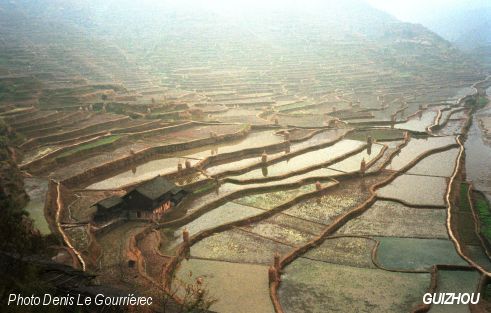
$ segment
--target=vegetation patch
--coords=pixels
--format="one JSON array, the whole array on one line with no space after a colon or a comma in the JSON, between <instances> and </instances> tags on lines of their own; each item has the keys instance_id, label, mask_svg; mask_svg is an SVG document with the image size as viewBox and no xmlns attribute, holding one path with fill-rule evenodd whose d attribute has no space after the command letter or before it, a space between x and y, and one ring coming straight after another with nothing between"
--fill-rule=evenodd
<instances>
[{"instance_id":1,"label":"vegetation patch","mask_svg":"<svg viewBox=\"0 0 491 313\"><path fill-rule=\"evenodd\" d=\"M114 135L103 138L102 138L96 141L81 145L63 153L57 157L57 160L67 157L80 152L86 152L89 150L91 150L99 147L108 145L112 144L121 138L121 137L117 135Z\"/></svg>"},{"instance_id":2,"label":"vegetation patch","mask_svg":"<svg viewBox=\"0 0 491 313\"><path fill-rule=\"evenodd\" d=\"M480 233L485 237L488 242L491 242L491 214L489 204L485 197L478 193L474 193L475 205L476 210L478 214L481 226Z\"/></svg>"}]
</instances>

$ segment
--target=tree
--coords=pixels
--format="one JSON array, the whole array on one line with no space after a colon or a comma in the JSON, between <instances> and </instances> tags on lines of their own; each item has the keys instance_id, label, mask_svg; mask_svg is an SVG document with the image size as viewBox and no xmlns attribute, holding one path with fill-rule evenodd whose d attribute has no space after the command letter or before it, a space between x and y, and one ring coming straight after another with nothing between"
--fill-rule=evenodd
<instances>
[{"instance_id":1,"label":"tree","mask_svg":"<svg viewBox=\"0 0 491 313\"><path fill-rule=\"evenodd\" d=\"M218 301L217 299L211 296L203 278L201 277L194 278L191 270L188 274L188 279L193 283L189 283L177 278L174 274L173 281L173 286L169 292L164 294L161 300L162 307L165 312L191 313L204 312L208 310L212 305ZM178 303L173 299L179 297L181 301Z\"/></svg>"}]
</instances>

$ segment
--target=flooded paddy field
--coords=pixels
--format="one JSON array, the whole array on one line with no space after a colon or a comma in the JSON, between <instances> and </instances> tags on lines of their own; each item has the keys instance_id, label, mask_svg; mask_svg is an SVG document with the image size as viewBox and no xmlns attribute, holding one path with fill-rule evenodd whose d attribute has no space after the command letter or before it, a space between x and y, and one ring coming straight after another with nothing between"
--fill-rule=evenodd
<instances>
[{"instance_id":1,"label":"flooded paddy field","mask_svg":"<svg viewBox=\"0 0 491 313\"><path fill-rule=\"evenodd\" d=\"M491 112L491 108L484 108L476 113L469 131L467 139L465 143L466 159L466 163L465 163L468 180L472 182L477 189L484 192L489 201L491 201L491 178L488 161L491 157L491 146L483 140L483 133L480 127L479 128L478 116L488 114Z\"/></svg>"},{"instance_id":2,"label":"flooded paddy field","mask_svg":"<svg viewBox=\"0 0 491 313\"><path fill-rule=\"evenodd\" d=\"M276 163L267 167L267 177L280 176L331 161L347 153L354 151L363 147L363 143L358 141L347 140L343 140L331 146L323 149L310 152L308 152L296 157L289 158L284 161ZM264 177L262 169L258 169L236 176L230 176L230 178L240 181L243 180L247 180ZM374 154L377 154L377 150L380 151L380 149L375 148Z\"/></svg>"},{"instance_id":3,"label":"flooded paddy field","mask_svg":"<svg viewBox=\"0 0 491 313\"><path fill-rule=\"evenodd\" d=\"M462 119L457 119L455 120L449 120L446 125L442 129L435 132L436 135L443 136L452 136L461 135L465 126L466 122L466 120Z\"/></svg>"},{"instance_id":4,"label":"flooded paddy field","mask_svg":"<svg viewBox=\"0 0 491 313\"><path fill-rule=\"evenodd\" d=\"M364 130L357 130L356 132L350 133L347 137L350 139L365 141L368 136L372 137L375 141L389 141L402 140L404 136L403 131L398 129L378 128L380 129Z\"/></svg>"},{"instance_id":5,"label":"flooded paddy field","mask_svg":"<svg viewBox=\"0 0 491 313\"><path fill-rule=\"evenodd\" d=\"M46 194L48 190L48 183L45 179L39 178L28 178L24 180L25 184L26 190L29 196L29 201L24 208L28 213L30 217L33 219L36 226L42 234L47 234L51 233L51 231L48 223L46 220L44 210Z\"/></svg>"},{"instance_id":6,"label":"flooded paddy field","mask_svg":"<svg viewBox=\"0 0 491 313\"><path fill-rule=\"evenodd\" d=\"M433 108L419 116L415 115L391 129L385 126L365 127L361 130L326 127L324 117L303 120L300 114L288 116L290 111L277 115L280 124L271 129L246 131L243 125L204 125L172 131L168 134L147 133L137 140L116 145L106 153L97 153L56 170L49 176L61 181L80 176L71 194L64 200L61 221L64 232L91 269L108 276L104 282L124 286L135 276L134 286L146 288L162 280L162 273L177 260L171 284L180 294L199 277L203 279L209 295L219 300L210 307L218 312L241 312L236 305L259 312L274 312L268 270L277 255L282 259L294 254L293 261L281 269L279 288L275 294L285 312L329 312L347 308L354 311L407 312L419 304L430 283L430 271L433 265L469 266L457 252L446 225L448 213L445 197L460 151L454 134L469 112L446 113L442 118L452 117L436 136L422 134L434 121L438 110ZM112 196L123 197L145 181L150 181L159 174L193 195L179 204L177 217L154 219L112 219L102 223L93 223L99 202ZM491 269L491 265L474 230L475 222L467 207L452 213L458 229L455 234L464 254L485 269ZM153 155L146 160L118 164L99 180L91 178L85 183L85 172L96 165L111 164L156 146L167 144L185 145L177 151ZM30 206L34 216L44 202L40 195L48 193L48 179L35 177L28 185L33 191ZM467 275L465 289L476 281L475 272L439 272L442 286L454 284L448 273ZM238 132L237 139L207 141L222 134L231 135ZM212 116L233 117L235 108L231 107L226 111ZM182 254L187 242L184 233L192 239L186 259ZM203 139L205 144L191 147L190 142ZM406 136L404 130L421 132L417 135ZM362 173L362 162L372 166ZM290 128L307 125L326 128ZM251 297L242 297L244 290L249 290ZM268 124L275 125L274 117L269 116ZM402 119L413 113L399 114ZM374 143L366 146L370 136ZM145 265L136 267L135 261ZM437 306L430 309L439 313Z\"/></svg>"},{"instance_id":7,"label":"flooded paddy field","mask_svg":"<svg viewBox=\"0 0 491 313\"><path fill-rule=\"evenodd\" d=\"M301 258L286 267L279 295L282 305L286 312L335 312L341 308L354 312L374 311L381 312L408 312L420 302L430 283L430 274L397 273L374 269L362 268L333 264ZM306 297L310 301L305 301Z\"/></svg>"},{"instance_id":8,"label":"flooded paddy field","mask_svg":"<svg viewBox=\"0 0 491 313\"><path fill-rule=\"evenodd\" d=\"M413 167L407 171L408 174L433 176L448 177L452 176L456 165L456 160L459 154L459 149L455 148L447 151L428 156L419 162Z\"/></svg>"},{"instance_id":9,"label":"flooded paddy field","mask_svg":"<svg viewBox=\"0 0 491 313\"><path fill-rule=\"evenodd\" d=\"M395 237L391 238L383 237L379 237L380 243L378 247L376 257L380 265L384 268L395 270L429 271L433 265L437 264L460 265L468 265L457 253L451 240L410 238L399 238Z\"/></svg>"},{"instance_id":10,"label":"flooded paddy field","mask_svg":"<svg viewBox=\"0 0 491 313\"><path fill-rule=\"evenodd\" d=\"M191 256L198 258L219 260L239 263L252 263L269 265L272 261L275 253L285 254L293 248L285 242L278 242L240 229L236 229L216 234L201 241L191 247Z\"/></svg>"},{"instance_id":11,"label":"flooded paddy field","mask_svg":"<svg viewBox=\"0 0 491 313\"><path fill-rule=\"evenodd\" d=\"M437 288L436 292L444 292L467 293L475 293L477 289L479 281L479 274L475 271L453 271L439 270L437 276ZM467 313L471 312L469 306L464 304L445 305L439 304L433 304L428 312L433 313Z\"/></svg>"},{"instance_id":12,"label":"flooded paddy field","mask_svg":"<svg viewBox=\"0 0 491 313\"><path fill-rule=\"evenodd\" d=\"M274 313L274 309L270 298L268 294L268 267L263 265L234 263L209 260L191 259L184 262L177 275L178 278L176 284L178 286L180 281L187 283L191 283L193 279L202 278L211 296L218 299L216 303L212 305L210 309L219 312L231 312L246 313L250 312L267 313ZM248 296L243 296L246 291ZM188 273L192 273L191 277Z\"/></svg>"},{"instance_id":13,"label":"flooded paddy field","mask_svg":"<svg viewBox=\"0 0 491 313\"><path fill-rule=\"evenodd\" d=\"M284 190L264 193L248 196L234 200L235 203L237 203L265 210L271 209L287 201L292 199L302 193L310 192L315 190L315 186L313 184L309 184L293 190Z\"/></svg>"},{"instance_id":14,"label":"flooded paddy field","mask_svg":"<svg viewBox=\"0 0 491 313\"><path fill-rule=\"evenodd\" d=\"M354 179L343 182L341 188L337 188L330 191L316 199L307 200L292 207L284 211L283 213L317 223L327 225L338 215L351 209L356 207L365 201L370 195L368 188L368 186L384 178L374 176L376 177L368 177L363 180Z\"/></svg>"},{"instance_id":15,"label":"flooded paddy field","mask_svg":"<svg viewBox=\"0 0 491 313\"><path fill-rule=\"evenodd\" d=\"M342 161L329 166L329 168L335 170L343 172L352 172L360 170L360 165L363 159L366 163L370 162L378 157L382 150L383 146L379 144L373 144L371 148L357 154L346 159Z\"/></svg>"},{"instance_id":16,"label":"flooded paddy field","mask_svg":"<svg viewBox=\"0 0 491 313\"><path fill-rule=\"evenodd\" d=\"M437 116L437 112L435 111L424 111L421 115L417 115L413 117L410 118L407 122L403 123L397 124L393 127L406 130L421 132L425 132L427 127L431 126L435 120Z\"/></svg>"},{"instance_id":17,"label":"flooded paddy field","mask_svg":"<svg viewBox=\"0 0 491 313\"><path fill-rule=\"evenodd\" d=\"M446 227L446 210L442 209L416 208L408 207L396 202L390 201L377 201L365 212L361 215L347 222L342 228L337 231L337 235L373 236L394 237L407 237L444 239L448 239L448 235Z\"/></svg>"},{"instance_id":18,"label":"flooded paddy field","mask_svg":"<svg viewBox=\"0 0 491 313\"><path fill-rule=\"evenodd\" d=\"M422 154L429 151L451 145L456 144L455 137L451 136L445 137L438 137L416 138L411 138L407 145L397 155L391 162L387 169L399 170L408 164Z\"/></svg>"},{"instance_id":19,"label":"flooded paddy field","mask_svg":"<svg viewBox=\"0 0 491 313\"><path fill-rule=\"evenodd\" d=\"M263 210L254 207L238 204L240 203L229 202L207 213L179 228L172 233L171 233L166 229L162 230L162 237L165 238L165 244L161 245L161 250L167 252L173 249L178 244L182 242L182 233L185 228L191 236L196 234L201 231L234 221L263 213Z\"/></svg>"},{"instance_id":20,"label":"flooded paddy field","mask_svg":"<svg viewBox=\"0 0 491 313\"><path fill-rule=\"evenodd\" d=\"M177 163L184 163L183 160L189 161L193 166L200 160L187 158L170 157L164 159L152 161L139 166L135 166L132 170L122 173L105 180L93 184L88 186L87 189L115 189L141 181L150 179L156 176L168 174L175 172L177 168Z\"/></svg>"},{"instance_id":21,"label":"flooded paddy field","mask_svg":"<svg viewBox=\"0 0 491 313\"><path fill-rule=\"evenodd\" d=\"M319 246L309 251L302 256L302 258L330 263L362 268L376 268L372 261L372 251L375 247L376 241L368 238L356 237L333 237L335 238L330 238L325 241Z\"/></svg>"},{"instance_id":22,"label":"flooded paddy field","mask_svg":"<svg viewBox=\"0 0 491 313\"><path fill-rule=\"evenodd\" d=\"M30 65L33 71L15 78L42 80L29 103L1 97L0 118L20 137L9 154L18 167L29 198L25 208L41 233L56 237L55 248L68 255L66 263L95 275L100 283L144 294L161 294L166 286L178 296L200 277L209 296L216 298L209 311L222 313L371 312L412 312L430 286L432 266L444 264L459 270L437 270L437 292L474 292L480 279L477 269L491 273L491 266L483 236L489 233L485 210L475 217L472 206L461 201L469 190L456 190L461 182L491 197L489 127L489 107L478 107L474 84L484 73L424 30L378 16L366 20L349 10L342 16L354 16L357 25L346 24L336 16L311 18L306 42L295 19L274 20L274 27L264 27L262 14L233 24L220 22L221 14L165 14L181 28L163 26L153 29L159 38L145 36L112 43L83 41L70 50L61 43L35 49L36 60L26 61L31 54L14 48L23 64L4 70L8 63L0 55L0 72L8 76ZM20 88L0 78L0 97ZM61 72L76 60L84 60L85 65ZM451 307L448 312L470 312L467 307ZM365 31L374 22L376 30L377 36ZM443 312L444 307L432 306L429 312ZM5 41L22 40L11 34ZM125 63L118 69L113 58ZM347 25L336 31L334 25ZM62 58L64 49L71 56ZM349 35L344 28L357 31ZM467 133L467 121L473 120Z\"/></svg>"},{"instance_id":23,"label":"flooded paddy field","mask_svg":"<svg viewBox=\"0 0 491 313\"><path fill-rule=\"evenodd\" d=\"M474 262L486 271L491 271L491 264L489 256L483 250L482 245L480 244L469 244L464 246L463 247L463 251L465 254L467 256Z\"/></svg>"},{"instance_id":24,"label":"flooded paddy field","mask_svg":"<svg viewBox=\"0 0 491 313\"><path fill-rule=\"evenodd\" d=\"M424 206L445 206L444 197L447 187L447 179L443 177L423 176L409 174L405 174L398 177L390 184L380 189L377 193L380 197L397 200L409 205Z\"/></svg>"}]
</instances>

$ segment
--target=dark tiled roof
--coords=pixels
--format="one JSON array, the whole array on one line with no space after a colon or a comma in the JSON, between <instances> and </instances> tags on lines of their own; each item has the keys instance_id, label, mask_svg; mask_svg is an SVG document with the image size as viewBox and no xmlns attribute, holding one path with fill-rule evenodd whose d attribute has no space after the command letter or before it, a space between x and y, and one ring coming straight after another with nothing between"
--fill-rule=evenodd
<instances>
[{"instance_id":1,"label":"dark tiled roof","mask_svg":"<svg viewBox=\"0 0 491 313\"><path fill-rule=\"evenodd\" d=\"M174 184L163 177L157 175L157 177L137 187L135 190L146 197L150 199L155 200L167 193L170 192L174 194L182 190Z\"/></svg>"},{"instance_id":2,"label":"dark tiled roof","mask_svg":"<svg viewBox=\"0 0 491 313\"><path fill-rule=\"evenodd\" d=\"M122 204L123 200L120 197L116 196L111 196L111 197L104 199L97 203L97 205L103 208L107 209L112 208L118 205Z\"/></svg>"}]
</instances>

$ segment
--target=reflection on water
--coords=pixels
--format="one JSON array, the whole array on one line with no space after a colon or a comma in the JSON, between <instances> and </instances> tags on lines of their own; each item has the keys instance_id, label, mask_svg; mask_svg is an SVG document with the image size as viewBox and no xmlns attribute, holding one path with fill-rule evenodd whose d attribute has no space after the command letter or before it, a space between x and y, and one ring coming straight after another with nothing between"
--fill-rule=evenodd
<instances>
[{"instance_id":1,"label":"reflection on water","mask_svg":"<svg viewBox=\"0 0 491 313\"><path fill-rule=\"evenodd\" d=\"M234 203L235 202L229 202L209 212L204 214L197 219L181 227L174 232L174 238L172 238L171 248L182 241L182 233L185 228L189 231L190 236L193 236L201 231L219 226L231 222L259 214L265 211L259 209Z\"/></svg>"},{"instance_id":2,"label":"reflection on water","mask_svg":"<svg viewBox=\"0 0 491 313\"><path fill-rule=\"evenodd\" d=\"M284 138L281 136L275 135L276 130L270 131L254 132L250 133L247 137L239 142L237 141L233 142L229 142L214 146L213 148L200 151L195 153L187 154L188 157L192 158L203 159L211 155L227 153L233 152L245 149L255 148L274 144L283 142Z\"/></svg>"},{"instance_id":3,"label":"reflection on water","mask_svg":"<svg viewBox=\"0 0 491 313\"><path fill-rule=\"evenodd\" d=\"M456 143L455 137L451 136L444 137L439 137L417 138L412 138L409 142L397 155L387 167L389 169L395 170L399 170L408 164L420 155L428 151Z\"/></svg>"},{"instance_id":4,"label":"reflection on water","mask_svg":"<svg viewBox=\"0 0 491 313\"><path fill-rule=\"evenodd\" d=\"M393 199L397 199L413 205L438 205L445 206L444 197L447 185L446 178L429 176L407 175L406 174L397 177L394 181L380 189L376 192L379 196Z\"/></svg>"},{"instance_id":5,"label":"reflection on water","mask_svg":"<svg viewBox=\"0 0 491 313\"><path fill-rule=\"evenodd\" d=\"M450 99L450 102L458 103L458 101L459 99L468 95L473 95L476 91L476 89L472 87L465 87L460 89L459 89L454 97Z\"/></svg>"},{"instance_id":6,"label":"reflection on water","mask_svg":"<svg viewBox=\"0 0 491 313\"><path fill-rule=\"evenodd\" d=\"M476 288L479 282L480 277L477 271L470 272L468 271L453 271L439 270L437 277L438 282L437 285L437 291L441 292L462 293L472 293L476 291ZM430 309L429 313L466 313L470 312L468 304L455 304L451 305L439 304L433 304Z\"/></svg>"},{"instance_id":7,"label":"reflection on water","mask_svg":"<svg viewBox=\"0 0 491 313\"><path fill-rule=\"evenodd\" d=\"M177 165L180 161L184 167L184 160L189 160L192 165L209 156L221 153L227 153L241 150L269 145L282 142L284 140L283 137L275 135L275 131L251 132L246 138L240 141L229 142L213 146L208 146L188 151L180 157L166 157L161 159L153 160L141 165L136 166L129 170L99 182L93 184L87 187L87 189L115 189L144 180L150 179L158 175L164 175L177 171Z\"/></svg>"},{"instance_id":8,"label":"reflection on water","mask_svg":"<svg viewBox=\"0 0 491 313\"><path fill-rule=\"evenodd\" d=\"M360 166L363 159L366 163L370 162L377 157L382 150L383 146L379 144L373 144L370 150L365 150L357 154L343 160L328 167L331 169L348 173L353 172L360 170Z\"/></svg>"},{"instance_id":9,"label":"reflection on water","mask_svg":"<svg viewBox=\"0 0 491 313\"><path fill-rule=\"evenodd\" d=\"M352 140L343 140L331 146L310 152L294 157L282 161L260 169L253 170L244 174L230 177L239 180L243 180L261 178L266 176L270 177L279 176L298 171L305 168L325 163L344 154L359 148L363 146L363 142ZM379 150L379 145L373 145Z\"/></svg>"},{"instance_id":10,"label":"reflection on water","mask_svg":"<svg viewBox=\"0 0 491 313\"><path fill-rule=\"evenodd\" d=\"M28 212L30 217L34 220L34 225L43 235L51 233L50 229L45 217L44 213L44 209L45 199L48 188L48 181L44 179L40 178L26 178L24 181L26 190L30 198L29 202L24 209Z\"/></svg>"},{"instance_id":11,"label":"reflection on water","mask_svg":"<svg viewBox=\"0 0 491 313\"><path fill-rule=\"evenodd\" d=\"M421 115L417 115L413 117L406 122L401 124L397 124L393 127L400 129L404 129L421 132L425 132L427 127L432 125L437 115L437 111L426 111Z\"/></svg>"},{"instance_id":12,"label":"reflection on water","mask_svg":"<svg viewBox=\"0 0 491 313\"><path fill-rule=\"evenodd\" d=\"M406 173L410 173L408 174L426 175L448 177L450 177L453 173L458 155L460 150L457 148L455 148L450 150L428 156L419 162Z\"/></svg>"},{"instance_id":13,"label":"reflection on water","mask_svg":"<svg viewBox=\"0 0 491 313\"><path fill-rule=\"evenodd\" d=\"M184 165L184 158L171 157L173 158L168 158L151 161L105 180L93 184L87 187L87 189L116 189L129 184L148 179L150 179L156 176L168 174L176 171L178 162ZM200 160L190 159L185 159L190 161L192 166Z\"/></svg>"},{"instance_id":14,"label":"reflection on water","mask_svg":"<svg viewBox=\"0 0 491 313\"><path fill-rule=\"evenodd\" d=\"M478 126L477 117L478 115L491 113L491 108L488 107L477 112L473 118L473 123L468 133L468 137L465 143L466 160L465 164L466 168L467 179L473 182L475 188L485 193L487 198L491 201L491 148L483 142L481 130Z\"/></svg>"},{"instance_id":15,"label":"reflection on water","mask_svg":"<svg viewBox=\"0 0 491 313\"><path fill-rule=\"evenodd\" d=\"M215 260L204 260L190 259L183 262L177 273L177 277L182 281L189 283L194 283L195 278L202 277L211 296L220 299L212 305L210 309L215 312L223 312L246 313L252 312L263 313L274 313L274 309L267 290L268 290L268 267L263 265L222 262ZM183 292L182 287L178 292ZM192 272L192 277L188 274Z\"/></svg>"}]
</instances>

